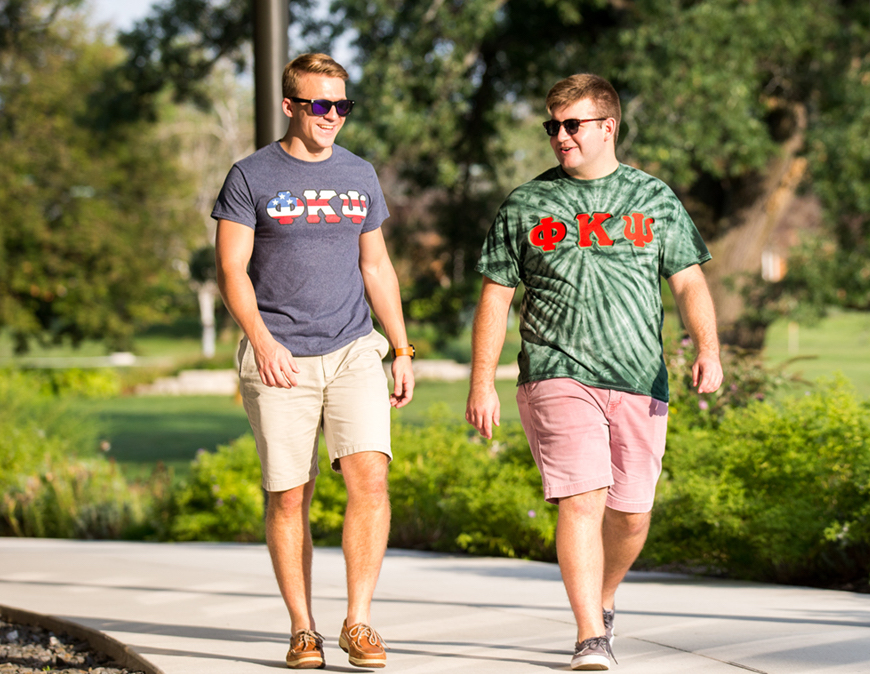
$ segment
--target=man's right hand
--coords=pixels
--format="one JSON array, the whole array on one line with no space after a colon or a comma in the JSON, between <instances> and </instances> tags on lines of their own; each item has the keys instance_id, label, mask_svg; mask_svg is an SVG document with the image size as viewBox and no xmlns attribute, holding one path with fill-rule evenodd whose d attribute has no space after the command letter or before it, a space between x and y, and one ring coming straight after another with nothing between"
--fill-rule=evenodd
<instances>
[{"instance_id":1,"label":"man's right hand","mask_svg":"<svg viewBox=\"0 0 870 674\"><path fill-rule=\"evenodd\" d=\"M492 439L493 426L500 426L500 400L493 384L487 387L478 387L472 386L468 398L465 418L484 438Z\"/></svg>"},{"instance_id":2,"label":"man's right hand","mask_svg":"<svg viewBox=\"0 0 870 674\"><path fill-rule=\"evenodd\" d=\"M295 374L300 371L290 351L273 338L268 343L253 348L256 363L261 380L266 386L291 389L299 384Z\"/></svg>"}]
</instances>

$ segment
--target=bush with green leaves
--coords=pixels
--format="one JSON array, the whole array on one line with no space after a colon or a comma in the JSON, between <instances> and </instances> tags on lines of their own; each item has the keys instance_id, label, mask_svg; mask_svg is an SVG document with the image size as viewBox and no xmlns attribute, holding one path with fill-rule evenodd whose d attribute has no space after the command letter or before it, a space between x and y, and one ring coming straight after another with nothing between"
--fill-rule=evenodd
<instances>
[{"instance_id":1,"label":"bush with green leaves","mask_svg":"<svg viewBox=\"0 0 870 674\"><path fill-rule=\"evenodd\" d=\"M65 368L61 369L41 370L32 370L32 376L41 382L41 388L44 392L60 397L74 397L96 399L107 399L118 395L121 390L121 378L116 370L108 368L85 369L77 368Z\"/></svg>"},{"instance_id":2,"label":"bush with green leaves","mask_svg":"<svg viewBox=\"0 0 870 674\"><path fill-rule=\"evenodd\" d=\"M315 492L310 508L309 517L312 536L317 545L340 545L344 518L347 502L347 495L343 479L341 475L332 470L326 449L322 442L318 460L319 474L316 481Z\"/></svg>"},{"instance_id":3,"label":"bush with green leaves","mask_svg":"<svg viewBox=\"0 0 870 674\"><path fill-rule=\"evenodd\" d=\"M389 476L392 512L390 543L392 547L550 560L555 559L554 542L556 509L543 501L540 478L519 423L496 428L492 443L484 441L467 424L443 420L450 417L435 405L425 427L393 423L392 434L393 459ZM313 536L318 543L336 544L340 539L346 496L341 478L329 469L327 458L323 454L310 516Z\"/></svg>"},{"instance_id":4,"label":"bush with green leaves","mask_svg":"<svg viewBox=\"0 0 870 674\"><path fill-rule=\"evenodd\" d=\"M59 372L49 379L44 373L10 370L0 370L0 460L0 535L76 538L120 538L142 518L144 495L140 490L129 487L115 466L97 453L98 436L94 420L71 411L69 404L74 397L71 391L82 394L81 379L75 376L66 381ZM56 386L64 381L80 382L70 386Z\"/></svg>"},{"instance_id":5,"label":"bush with green leaves","mask_svg":"<svg viewBox=\"0 0 870 674\"><path fill-rule=\"evenodd\" d=\"M670 391L668 433L669 439L682 432L697 428L717 428L727 410L741 408L767 398L795 381L764 366L761 354L732 347L724 347L720 355L725 379L719 390L713 393L699 394L693 385L691 369L696 353L690 339L669 341L666 347L665 357L669 374L669 387Z\"/></svg>"},{"instance_id":6,"label":"bush with green leaves","mask_svg":"<svg viewBox=\"0 0 870 674\"><path fill-rule=\"evenodd\" d=\"M130 487L115 465L100 458L76 460L72 457L62 460L48 458L36 474L28 475L19 474L3 496L1 529L5 534L19 536L88 539L118 539L127 537L143 518L145 497L139 489Z\"/></svg>"},{"instance_id":7,"label":"bush with green leaves","mask_svg":"<svg viewBox=\"0 0 870 674\"><path fill-rule=\"evenodd\" d=\"M391 545L398 547L554 560L555 508L542 501L540 479L519 424L497 429L493 443L484 442L465 424L437 420L440 415L436 407L430 423L424 427L394 424L392 445L395 458L389 475L392 509ZM260 470L253 437L246 435L214 453L201 452L192 465L190 476L158 499L153 518L154 535L161 540L217 540L250 541L263 539L263 498L260 487ZM317 544L340 545L347 496L342 477L331 469L326 451L320 451L320 471L310 512L312 534Z\"/></svg>"},{"instance_id":8,"label":"bush with green leaves","mask_svg":"<svg viewBox=\"0 0 870 674\"><path fill-rule=\"evenodd\" d=\"M866 587L870 564L870 403L860 400L844 380L836 380L778 402L757 401L746 406L726 410L717 429L698 427L671 436L659 485L651 533L642 557L650 564L671 564L755 580L837 586L853 583Z\"/></svg>"},{"instance_id":9,"label":"bush with green leaves","mask_svg":"<svg viewBox=\"0 0 870 674\"><path fill-rule=\"evenodd\" d=\"M687 374L693 355L684 344L667 355L672 374L671 428L650 536L641 564L699 570L758 580L867 588L870 560L870 406L841 381L828 382L786 399L768 395L786 380L762 369L757 360L725 354L728 377L721 393L697 396ZM0 535L152 538L159 540L256 541L265 539L259 463L253 438L248 434L214 452L200 451L185 481L162 472L142 488L132 487L95 450L97 433L87 419L65 411L65 396L35 373L0 371L0 489ZM519 424L504 424L489 442L436 406L424 426L393 424L393 461L389 475L392 509L391 547L554 560L557 508L543 502L540 477ZM331 469L326 451L320 450L320 471L310 512L312 533L317 544L339 545L347 499L342 477ZM147 499L153 501L147 517L143 513Z\"/></svg>"},{"instance_id":10,"label":"bush with green leaves","mask_svg":"<svg viewBox=\"0 0 870 674\"><path fill-rule=\"evenodd\" d=\"M395 457L390 477L392 511L391 546L546 560L556 559L554 547L556 508L543 500L541 480L520 425L515 423L496 428L492 442L483 441L468 424L437 421L440 415L436 407L429 424L423 427L396 425L393 431L393 452Z\"/></svg>"},{"instance_id":11,"label":"bush with green leaves","mask_svg":"<svg viewBox=\"0 0 870 674\"><path fill-rule=\"evenodd\" d=\"M218 447L216 453L201 449L191 464L190 474L184 481L169 487L156 499L152 516L153 536L161 540L184 541L222 541L251 542L264 540L264 499L260 484L260 464L252 435L245 435L227 445Z\"/></svg>"}]
</instances>

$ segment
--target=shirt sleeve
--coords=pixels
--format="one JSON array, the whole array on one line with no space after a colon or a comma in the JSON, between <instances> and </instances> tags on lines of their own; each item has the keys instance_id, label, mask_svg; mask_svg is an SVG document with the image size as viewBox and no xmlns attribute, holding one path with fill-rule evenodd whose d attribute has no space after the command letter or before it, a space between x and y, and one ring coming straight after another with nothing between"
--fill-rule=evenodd
<instances>
[{"instance_id":1,"label":"shirt sleeve","mask_svg":"<svg viewBox=\"0 0 870 674\"><path fill-rule=\"evenodd\" d=\"M242 171L237 165L233 165L220 192L211 215L215 220L224 219L239 223L255 229L257 220L252 194Z\"/></svg>"},{"instance_id":2,"label":"shirt sleeve","mask_svg":"<svg viewBox=\"0 0 870 674\"><path fill-rule=\"evenodd\" d=\"M502 206L484 241L479 262L476 266L476 270L502 286L513 287L519 286L521 279L519 256L515 240L509 222L507 210Z\"/></svg>"},{"instance_id":3,"label":"shirt sleeve","mask_svg":"<svg viewBox=\"0 0 870 674\"><path fill-rule=\"evenodd\" d=\"M712 257L694 223L676 195L671 194L672 207L672 214L663 233L663 243L660 249L660 273L666 279L688 267L709 261Z\"/></svg>"},{"instance_id":4,"label":"shirt sleeve","mask_svg":"<svg viewBox=\"0 0 870 674\"><path fill-rule=\"evenodd\" d=\"M390 214L387 207L384 195L375 170L371 165L368 166L371 175L370 180L371 185L369 193L370 201L365 219L363 222L362 233L370 232L380 227Z\"/></svg>"}]
</instances>

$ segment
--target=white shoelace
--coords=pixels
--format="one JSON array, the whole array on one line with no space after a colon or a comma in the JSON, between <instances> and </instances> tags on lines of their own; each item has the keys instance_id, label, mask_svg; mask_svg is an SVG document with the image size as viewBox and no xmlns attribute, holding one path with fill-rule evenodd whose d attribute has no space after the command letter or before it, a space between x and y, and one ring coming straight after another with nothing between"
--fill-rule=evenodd
<instances>
[{"instance_id":1,"label":"white shoelace","mask_svg":"<svg viewBox=\"0 0 870 674\"><path fill-rule=\"evenodd\" d=\"M367 625L361 623L354 626L348 630L348 636L355 642L361 641L365 637L371 645L376 646L380 643L386 650L387 644L382 638L374 629Z\"/></svg>"}]
</instances>

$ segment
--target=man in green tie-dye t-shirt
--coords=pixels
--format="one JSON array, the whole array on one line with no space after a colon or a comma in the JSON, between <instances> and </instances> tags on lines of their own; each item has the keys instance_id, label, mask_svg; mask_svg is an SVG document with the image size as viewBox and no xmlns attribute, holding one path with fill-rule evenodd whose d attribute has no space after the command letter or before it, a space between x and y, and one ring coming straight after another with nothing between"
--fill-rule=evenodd
<instances>
[{"instance_id":1,"label":"man in green tie-dye t-shirt","mask_svg":"<svg viewBox=\"0 0 870 674\"><path fill-rule=\"evenodd\" d=\"M620 121L619 96L605 79L584 73L560 81L548 93L547 108L553 118L543 123L559 165L516 189L504 202L484 243L478 269L485 277L474 325L472 375L466 418L487 438L499 422L500 404L494 385L494 373L505 335L507 314L517 285L526 287L519 318L522 341L517 399L523 425L542 478L545 499L559 505L557 548L560 567L578 627L572 670L608 669L612 655L614 597L618 585L644 546L664 448L667 421L668 377L662 351L661 277L667 279L699 356L692 367L693 382L700 392L716 391L722 380L714 307L699 265L711 257L690 217L672 191L659 179L618 162L614 153Z\"/></svg>"}]
</instances>

